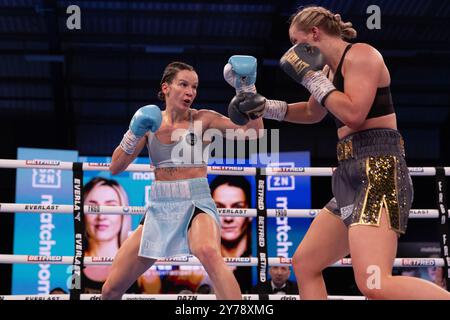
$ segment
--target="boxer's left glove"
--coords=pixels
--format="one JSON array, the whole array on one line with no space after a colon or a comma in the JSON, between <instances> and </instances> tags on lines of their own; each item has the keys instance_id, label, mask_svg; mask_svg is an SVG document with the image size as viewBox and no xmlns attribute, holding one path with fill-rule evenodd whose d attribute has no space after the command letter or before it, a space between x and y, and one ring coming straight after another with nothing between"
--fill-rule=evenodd
<instances>
[{"instance_id":1,"label":"boxer's left glove","mask_svg":"<svg viewBox=\"0 0 450 320\"><path fill-rule=\"evenodd\" d=\"M249 92L256 93L256 89L255 85L257 73L257 60L254 56L238 55L234 55L229 58L228 62L225 66L223 72L225 80L236 90L236 94L243 92Z\"/></svg>"},{"instance_id":2,"label":"boxer's left glove","mask_svg":"<svg viewBox=\"0 0 450 320\"><path fill-rule=\"evenodd\" d=\"M249 92L242 92L234 97L231 101L228 107L228 115L232 122L241 126L247 124L249 120L254 120L262 116L267 119L283 121L287 112L288 104L284 101L267 99L261 95L256 93L256 94Z\"/></svg>"},{"instance_id":3,"label":"boxer's left glove","mask_svg":"<svg viewBox=\"0 0 450 320\"><path fill-rule=\"evenodd\" d=\"M241 126L247 124L251 118L253 120L262 116L264 112L265 108L266 98L256 93L248 92L242 92L233 97L233 98L230 102L228 108L228 116L232 122L236 124Z\"/></svg>"},{"instance_id":4,"label":"boxer's left glove","mask_svg":"<svg viewBox=\"0 0 450 320\"><path fill-rule=\"evenodd\" d=\"M332 92L337 90L332 83L321 71L325 64L323 56L317 47L311 46L309 44L301 43L292 47L284 54L280 60L280 65L281 69L297 82L303 85L323 107L326 99Z\"/></svg>"},{"instance_id":5,"label":"boxer's left glove","mask_svg":"<svg viewBox=\"0 0 450 320\"><path fill-rule=\"evenodd\" d=\"M129 130L125 133L120 145L124 152L128 154L133 154L140 139L149 131L154 132L158 130L161 124L162 120L162 115L161 111L159 107L155 105L147 105L137 110L132 119L129 126Z\"/></svg>"}]
</instances>

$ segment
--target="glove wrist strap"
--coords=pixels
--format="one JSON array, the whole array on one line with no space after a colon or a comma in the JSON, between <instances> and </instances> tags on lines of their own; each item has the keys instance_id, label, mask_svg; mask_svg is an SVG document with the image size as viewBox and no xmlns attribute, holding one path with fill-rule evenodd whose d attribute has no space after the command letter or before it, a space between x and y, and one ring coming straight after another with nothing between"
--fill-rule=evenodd
<instances>
[{"instance_id":1,"label":"glove wrist strap","mask_svg":"<svg viewBox=\"0 0 450 320\"><path fill-rule=\"evenodd\" d=\"M271 119L281 121L283 121L286 115L288 106L287 102L283 101L275 100L267 100L266 103L266 108L265 108L263 117L267 119Z\"/></svg>"},{"instance_id":2,"label":"glove wrist strap","mask_svg":"<svg viewBox=\"0 0 450 320\"><path fill-rule=\"evenodd\" d=\"M119 145L122 150L126 153L130 155L133 154L141 137L137 136L130 130L128 130L124 135L122 140Z\"/></svg>"},{"instance_id":3,"label":"glove wrist strap","mask_svg":"<svg viewBox=\"0 0 450 320\"><path fill-rule=\"evenodd\" d=\"M236 94L239 94L245 92L250 92L255 94L257 93L256 86L253 84L249 85L243 85L239 87L236 88Z\"/></svg>"},{"instance_id":4,"label":"glove wrist strap","mask_svg":"<svg viewBox=\"0 0 450 320\"><path fill-rule=\"evenodd\" d=\"M306 87L313 97L324 107L325 100L331 92L337 90L333 84L320 70L316 72L309 72L303 77L302 81L302 85Z\"/></svg>"}]
</instances>

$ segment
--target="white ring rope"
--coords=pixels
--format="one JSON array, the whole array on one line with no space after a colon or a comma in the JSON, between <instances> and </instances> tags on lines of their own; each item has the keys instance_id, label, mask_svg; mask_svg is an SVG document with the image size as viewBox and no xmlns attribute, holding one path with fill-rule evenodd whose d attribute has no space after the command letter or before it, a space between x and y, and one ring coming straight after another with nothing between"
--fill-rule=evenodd
<instances>
[{"instance_id":1,"label":"white ring rope","mask_svg":"<svg viewBox=\"0 0 450 320\"><path fill-rule=\"evenodd\" d=\"M0 213L38 213L73 214L74 205L50 204L27 204L5 203L0 203ZM145 206L108 206L84 205L84 214L126 215L143 215L145 212ZM304 218L314 218L319 213L320 209L267 209L267 217L281 217ZM218 208L218 212L220 216L242 217L257 217L257 209L248 208L230 209ZM409 218L437 218L439 215L438 209L411 209ZM447 211L450 219L450 210Z\"/></svg>"},{"instance_id":2,"label":"white ring rope","mask_svg":"<svg viewBox=\"0 0 450 320\"><path fill-rule=\"evenodd\" d=\"M0 168L22 168L49 169L72 170L73 162L66 162L54 160L22 160L0 159ZM284 168L261 168L261 174L272 176L331 176L333 171L333 167L306 167ZM222 175L256 175L256 167L224 166L208 166L208 173ZM410 174L414 176L436 176L436 169L433 167L408 167ZM109 163L101 163L83 162L82 167L83 171L109 171ZM153 172L155 167L145 164L130 164L125 171L143 172L146 171ZM450 167L445 167L445 175L450 177Z\"/></svg>"},{"instance_id":3,"label":"white ring rope","mask_svg":"<svg viewBox=\"0 0 450 320\"><path fill-rule=\"evenodd\" d=\"M74 256L62 256L16 255L0 254L0 264L47 264L72 265ZM444 258L396 258L393 267L406 267L410 268L421 267L444 267ZM181 257L159 259L154 265L187 266L201 266L200 260L193 256L179 256ZM250 267L259 265L257 257L226 257L224 260L228 266L241 266ZM108 265L112 264L114 257L84 257L84 265ZM291 265L293 259L278 257L268 257L268 266L282 266ZM329 266L331 267L352 267L351 258L343 258Z\"/></svg>"},{"instance_id":4,"label":"white ring rope","mask_svg":"<svg viewBox=\"0 0 450 320\"><path fill-rule=\"evenodd\" d=\"M124 294L121 300L182 300L180 301L189 300L216 300L216 296L213 294ZM70 300L69 294L56 294L52 295L48 294L42 295L0 295L0 301L3 300ZM268 296L269 300L301 300L298 295L289 295L271 294L266 296ZM363 296L339 296L328 296L328 300L368 300ZM101 294L80 294L80 300L101 300ZM242 296L243 300L260 300L258 294L243 294Z\"/></svg>"}]
</instances>

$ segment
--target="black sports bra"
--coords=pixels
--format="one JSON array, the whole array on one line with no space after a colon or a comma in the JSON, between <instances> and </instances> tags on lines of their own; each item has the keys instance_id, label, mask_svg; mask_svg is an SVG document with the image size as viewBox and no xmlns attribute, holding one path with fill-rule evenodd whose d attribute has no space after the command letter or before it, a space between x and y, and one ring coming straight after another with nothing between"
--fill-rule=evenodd
<instances>
[{"instance_id":1,"label":"black sports bra","mask_svg":"<svg viewBox=\"0 0 450 320\"><path fill-rule=\"evenodd\" d=\"M390 86L386 86L388 87L377 88L376 94L373 103L369 112L366 119L374 118L394 113L394 109L390 90ZM346 48L344 52L337 68L334 76L333 83L337 90L344 92L344 78L341 71L342 66L345 56L350 48L353 46L350 43ZM337 128L342 128L345 124L343 123L333 115Z\"/></svg>"}]
</instances>

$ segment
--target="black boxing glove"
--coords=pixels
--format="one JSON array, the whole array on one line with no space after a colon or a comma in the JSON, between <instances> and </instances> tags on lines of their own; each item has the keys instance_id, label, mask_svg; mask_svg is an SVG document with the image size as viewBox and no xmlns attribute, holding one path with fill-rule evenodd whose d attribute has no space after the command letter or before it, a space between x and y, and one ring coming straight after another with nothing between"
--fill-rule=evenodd
<instances>
[{"instance_id":1,"label":"black boxing glove","mask_svg":"<svg viewBox=\"0 0 450 320\"><path fill-rule=\"evenodd\" d=\"M229 104L228 109L228 115L232 122L236 124L241 126L247 124L250 119L254 120L262 116L264 112L266 99L259 94L250 92L241 92L232 99Z\"/></svg>"},{"instance_id":2,"label":"black boxing glove","mask_svg":"<svg viewBox=\"0 0 450 320\"><path fill-rule=\"evenodd\" d=\"M297 82L303 85L323 107L326 99L330 93L337 90L332 83L321 71L325 64L323 56L318 48L308 45L310 44L301 43L292 47L284 54L280 60L280 65L281 69Z\"/></svg>"}]
</instances>

